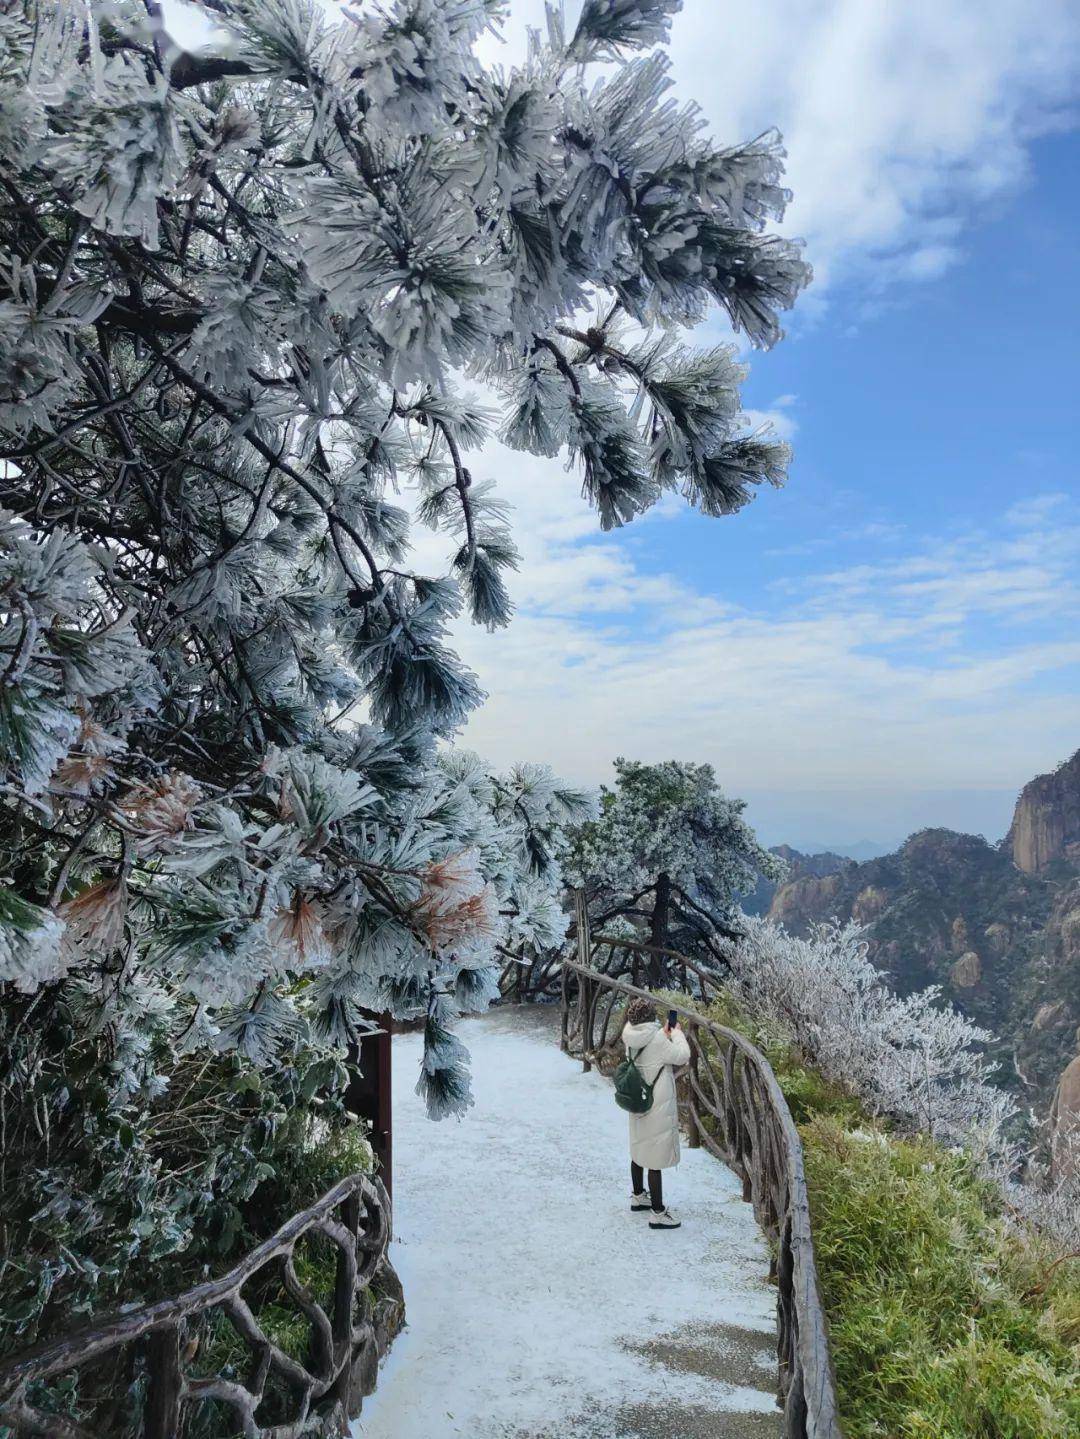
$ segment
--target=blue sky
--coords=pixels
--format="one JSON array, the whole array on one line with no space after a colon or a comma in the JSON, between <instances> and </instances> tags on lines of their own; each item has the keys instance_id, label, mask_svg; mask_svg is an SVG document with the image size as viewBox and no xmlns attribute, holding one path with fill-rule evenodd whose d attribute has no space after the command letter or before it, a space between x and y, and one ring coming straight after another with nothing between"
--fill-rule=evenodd
<instances>
[{"instance_id":1,"label":"blue sky","mask_svg":"<svg viewBox=\"0 0 1080 1439\"><path fill-rule=\"evenodd\" d=\"M974 216L959 260L937 279L894 288L878 307L856 285L833 292L827 311L804 324L793 314L788 339L769 354L752 356L745 402L766 412L788 395L783 412L793 423L796 455L787 489L768 494L730 525L680 524L664 562L675 563L674 544L687 544L683 571L704 581L719 548L725 556L728 597L759 603L763 565L769 582L893 553L915 534L961 532L975 523L991 523L1018 501L1050 492L1077 491L1077 338L1080 332L1080 138L1074 133L1038 141L1031 148L1032 176L1022 191L998 198L983 216ZM739 543L716 531L739 526Z\"/></svg>"},{"instance_id":2,"label":"blue sky","mask_svg":"<svg viewBox=\"0 0 1080 1439\"><path fill-rule=\"evenodd\" d=\"M837 287L824 314L793 325L789 340L767 355L753 357L746 403L766 412L779 410L796 451L788 485L730 521L706 522L689 512L625 538L643 571L677 572L687 583L759 614L780 618L811 596L824 603L823 575L847 576L865 567L870 587L895 568L936 550L956 558L948 567L957 581L973 564L988 593L983 605L970 593L952 632L945 625L867 649L926 668L1016 657L1037 644L1067 643L1076 635L1076 576L1080 553L1080 492L1077 485L1077 338L1080 333L1080 138L1074 132L1034 142L1030 181L973 216L958 260L936 279L892 289L884 303L868 299L859 283ZM997 836L1003 832L1017 785L1080 745L1076 651L1071 662L1040 664L999 698L1028 716L1016 754L977 751L957 793L938 775L921 785L916 772L893 814L842 816L851 799L838 791L839 815L788 814L783 796L760 795L761 823L773 838L790 823L805 842L900 837L910 824L944 822ZM896 593L882 607L894 619L905 607ZM718 764L738 790L737 762ZM1032 559L1044 566L1045 579L1029 572ZM1019 552L1026 534L1032 554Z\"/></svg>"},{"instance_id":3,"label":"blue sky","mask_svg":"<svg viewBox=\"0 0 1080 1439\"><path fill-rule=\"evenodd\" d=\"M525 539L517 621L504 635L462 635L462 647L491 694L465 738L493 759L544 758L577 780L602 781L613 754L708 759L768 842L890 845L927 823L1001 836L1019 786L1079 746L1080 488L1077 484L1077 340L1080 305L1078 74L1080 11L1052 0L943 0L889 7L833 0L766 0L752 10L689 0L674 26L673 62L678 92L698 99L720 138L737 139L779 122L789 148L788 180L796 195L785 228L805 236L818 279L776 350L752 356L745 403L790 438L796 450L789 483L731 519L708 521L673 504L611 536L599 536L577 502L576 481L554 464L489 450L488 469L517 506ZM512 40L537 8L523 0L513 5ZM728 338L717 323L704 338Z\"/></svg>"}]
</instances>

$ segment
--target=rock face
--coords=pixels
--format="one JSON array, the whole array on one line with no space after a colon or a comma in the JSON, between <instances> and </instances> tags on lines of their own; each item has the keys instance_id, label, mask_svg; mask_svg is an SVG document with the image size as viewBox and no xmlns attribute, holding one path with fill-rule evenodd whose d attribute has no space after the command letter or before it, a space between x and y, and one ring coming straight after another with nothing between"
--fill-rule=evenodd
<instances>
[{"instance_id":1,"label":"rock face","mask_svg":"<svg viewBox=\"0 0 1080 1439\"><path fill-rule=\"evenodd\" d=\"M866 926L871 955L902 993L937 983L945 998L999 1038L994 1052L1001 1065L1001 1079L1046 1114L1064 1069L1080 1085L1080 1068L1066 1070L1077 1050L1080 1015L1080 753L1053 773L1036 778L1022 790L1010 834L1000 846L946 829L928 829L911 836L897 852L862 863L842 862L822 875L792 863L788 879L777 888L766 913L798 935L823 921L853 919Z\"/></svg>"},{"instance_id":2,"label":"rock face","mask_svg":"<svg viewBox=\"0 0 1080 1439\"><path fill-rule=\"evenodd\" d=\"M1053 772L1036 777L1024 787L1018 799L1007 841L1016 867L1027 873L1039 873L1058 860L1080 860L1080 749L1070 759Z\"/></svg>"},{"instance_id":3,"label":"rock face","mask_svg":"<svg viewBox=\"0 0 1080 1439\"><path fill-rule=\"evenodd\" d=\"M830 852L825 852L809 855L801 852L788 845L781 845L772 848L770 852L779 856L787 866L787 877L780 885L760 877L755 891L744 899L742 907L747 913L763 914L768 912L779 888L785 887L795 880L806 877L825 878L837 874L853 864L852 860Z\"/></svg>"},{"instance_id":4,"label":"rock face","mask_svg":"<svg viewBox=\"0 0 1080 1439\"><path fill-rule=\"evenodd\" d=\"M1057 1174L1074 1174L1080 1167L1080 1053L1068 1065L1062 1075L1056 1090L1051 1113L1051 1147L1053 1172ZM1080 1033L1076 1039L1080 1048Z\"/></svg>"},{"instance_id":5,"label":"rock face","mask_svg":"<svg viewBox=\"0 0 1080 1439\"><path fill-rule=\"evenodd\" d=\"M1060 887L1054 892L1046 923L1032 948L1031 961L1018 979L1014 1009L1016 1028L1015 1054L1018 1071L1037 1094L1048 1097L1064 1067L1080 1047L1080 891L1080 865L1075 874L1060 881Z\"/></svg>"},{"instance_id":6,"label":"rock face","mask_svg":"<svg viewBox=\"0 0 1080 1439\"><path fill-rule=\"evenodd\" d=\"M957 989L970 989L979 983L982 976L981 961L978 952L971 950L966 952L954 962L949 971L950 983Z\"/></svg>"}]
</instances>

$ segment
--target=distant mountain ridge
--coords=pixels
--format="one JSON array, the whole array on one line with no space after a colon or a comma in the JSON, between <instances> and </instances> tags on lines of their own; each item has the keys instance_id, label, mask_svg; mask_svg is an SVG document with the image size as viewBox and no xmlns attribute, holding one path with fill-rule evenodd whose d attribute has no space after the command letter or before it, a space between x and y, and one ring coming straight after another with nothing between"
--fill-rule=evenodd
<instances>
[{"instance_id":1,"label":"distant mountain ridge","mask_svg":"<svg viewBox=\"0 0 1080 1439\"><path fill-rule=\"evenodd\" d=\"M1058 1079L1080 1042L1080 750L1053 772L1033 778L1020 792L1008 836L998 845L944 828L926 829L911 836L893 853L858 863L834 854L806 855L782 845L773 851L788 860L788 878L778 886L760 885L744 906L801 933L820 921L853 919L867 926L872 956L903 993L933 983L964 1012L999 1036L1003 1078L1045 1113Z\"/></svg>"},{"instance_id":2,"label":"distant mountain ridge","mask_svg":"<svg viewBox=\"0 0 1080 1439\"><path fill-rule=\"evenodd\" d=\"M819 843L805 846L802 853L808 857L829 854L834 854L842 859L859 861L860 862L883 856L896 848L896 844L886 844L864 839L854 843L830 844Z\"/></svg>"}]
</instances>

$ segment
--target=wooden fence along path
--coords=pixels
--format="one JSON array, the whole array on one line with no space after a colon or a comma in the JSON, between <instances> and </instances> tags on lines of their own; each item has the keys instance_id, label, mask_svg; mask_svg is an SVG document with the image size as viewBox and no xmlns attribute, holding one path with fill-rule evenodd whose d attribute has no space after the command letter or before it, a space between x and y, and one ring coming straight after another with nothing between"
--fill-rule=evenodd
<instances>
[{"instance_id":1,"label":"wooden fence along path","mask_svg":"<svg viewBox=\"0 0 1080 1439\"><path fill-rule=\"evenodd\" d=\"M180 1433L240 1433L247 1439L299 1439L300 1434L342 1434L372 1387L379 1359L400 1321L400 1300L392 1295L376 1302L368 1289L384 1261L390 1233L390 1208L380 1180L358 1174L345 1178L308 1209L291 1218L228 1273L181 1294L97 1320L85 1328L22 1353L0 1365L0 1429L22 1439L92 1439L128 1424L145 1439L175 1439ZM310 1325L310 1350L303 1361L285 1352L267 1333L244 1293L261 1279L278 1281L293 1309ZM327 1310L299 1279L294 1261L297 1244L306 1235L321 1236L333 1246L335 1275ZM108 1413L75 1419L44 1407L41 1385L78 1372L87 1379L86 1389L98 1388ZM229 1372L194 1373L200 1324L217 1312L227 1319ZM272 1423L255 1418L271 1383L276 1384L280 1411ZM211 1400L232 1413L226 1429L210 1426L199 1412ZM141 1392L141 1417L123 1410ZM109 1382L96 1385L104 1367Z\"/></svg>"},{"instance_id":2,"label":"wooden fence along path","mask_svg":"<svg viewBox=\"0 0 1080 1439\"><path fill-rule=\"evenodd\" d=\"M634 985L647 984L650 967L657 960L667 959L669 970L684 993L696 993L704 1003L720 989L716 975L679 952L669 948L650 945L619 936L600 933L589 938L589 967L607 977L624 979ZM502 998L513 1003L557 998L560 994L563 976L563 958L559 952L527 957L504 952L505 962L498 982Z\"/></svg>"},{"instance_id":3,"label":"wooden fence along path","mask_svg":"<svg viewBox=\"0 0 1080 1439\"><path fill-rule=\"evenodd\" d=\"M744 1199L752 1202L757 1220L774 1246L773 1277L777 1285L779 1385L785 1439L841 1439L826 1320L817 1278L801 1140L782 1091L765 1056L742 1035L675 1004L691 1049L683 1104L690 1146L704 1145L742 1179ZM595 964L587 913L580 896L577 908L577 961L565 959L561 967L561 1048L581 1060L586 1071L618 1045L624 1005L633 996L651 997L644 988L602 972ZM599 944L647 952L649 947L602 938Z\"/></svg>"},{"instance_id":4,"label":"wooden fence along path","mask_svg":"<svg viewBox=\"0 0 1080 1439\"><path fill-rule=\"evenodd\" d=\"M384 1264L390 1229L389 1202L380 1180L357 1174L341 1181L310 1208L292 1218L227 1274L176 1296L116 1314L0 1363L0 1433L19 1439L91 1439L125 1426L145 1439L210 1436L225 1432L204 1414L208 1402L229 1414L229 1431L251 1439L300 1439L301 1434L341 1434L374 1385L378 1363L401 1319L400 1293L377 1299L370 1286ZM691 1047L691 1061L680 1087L690 1146L704 1146L735 1172L774 1251L773 1276L777 1287L779 1383L785 1439L840 1439L826 1322L817 1281L800 1136L766 1057L740 1034L675 1004ZM687 989L707 1000L716 990L716 977L679 954L611 936L590 937L587 911L578 898L577 959L533 965L525 979L516 960L510 971L512 993L561 997L560 1046L590 1069L616 1052L624 1003L633 996L652 997L638 983L662 957ZM311 1335L303 1359L285 1351L260 1321L258 1291L273 1292L307 1322ZM296 1245L309 1234L333 1246L333 1291L322 1303L297 1276ZM80 1374L81 1409L73 1415L56 1411L56 1382ZM219 1316L230 1337L224 1348L205 1342Z\"/></svg>"}]
</instances>

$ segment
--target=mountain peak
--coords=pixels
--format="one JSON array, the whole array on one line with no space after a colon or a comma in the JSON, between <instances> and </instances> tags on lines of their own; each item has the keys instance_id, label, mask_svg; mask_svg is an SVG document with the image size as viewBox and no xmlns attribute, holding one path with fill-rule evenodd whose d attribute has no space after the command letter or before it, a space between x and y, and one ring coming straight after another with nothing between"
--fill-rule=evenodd
<instances>
[{"instance_id":1,"label":"mountain peak","mask_svg":"<svg viewBox=\"0 0 1080 1439\"><path fill-rule=\"evenodd\" d=\"M1025 785L1018 798L1006 844L1017 867L1027 873L1038 873L1056 860L1080 857L1080 749L1054 771L1038 776Z\"/></svg>"}]
</instances>

